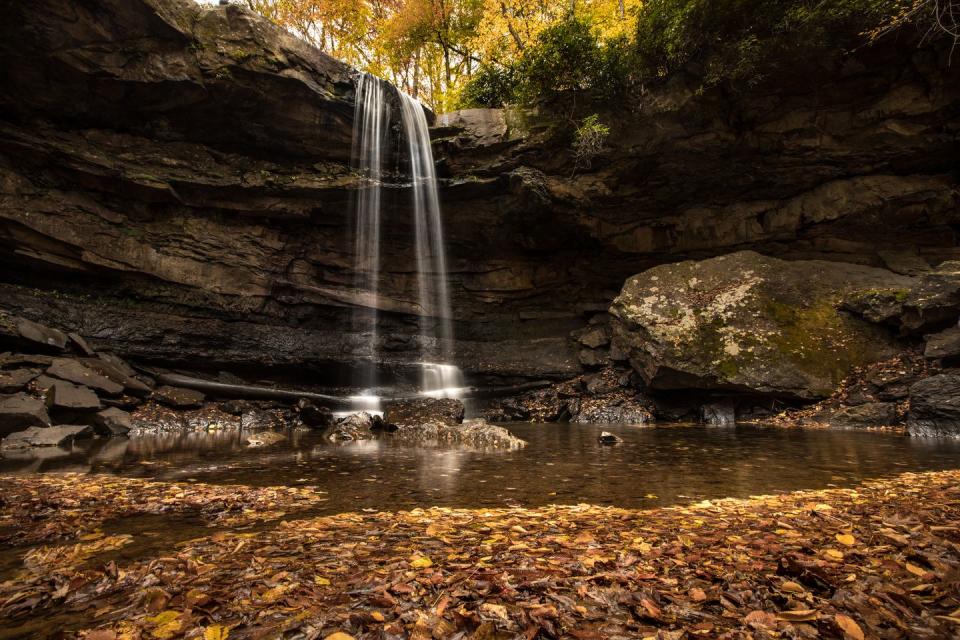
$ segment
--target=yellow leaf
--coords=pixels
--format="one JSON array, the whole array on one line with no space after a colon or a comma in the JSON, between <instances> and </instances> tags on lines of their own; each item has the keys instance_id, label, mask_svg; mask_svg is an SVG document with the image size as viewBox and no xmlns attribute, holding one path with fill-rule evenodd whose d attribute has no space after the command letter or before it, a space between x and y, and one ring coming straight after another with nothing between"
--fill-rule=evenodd
<instances>
[{"instance_id":1,"label":"yellow leaf","mask_svg":"<svg viewBox=\"0 0 960 640\"><path fill-rule=\"evenodd\" d=\"M314 576L314 583L320 586L327 586L331 585L331 581L325 577L319 576Z\"/></svg>"},{"instance_id":2,"label":"yellow leaf","mask_svg":"<svg viewBox=\"0 0 960 640\"><path fill-rule=\"evenodd\" d=\"M158 640L166 640L180 633L182 625L181 613L176 611L169 610L161 613L148 620L157 626L151 631L152 637Z\"/></svg>"},{"instance_id":3,"label":"yellow leaf","mask_svg":"<svg viewBox=\"0 0 960 640\"><path fill-rule=\"evenodd\" d=\"M907 563L906 566L907 570L911 573L918 576L922 576L927 575L928 571L920 567L910 563Z\"/></svg>"},{"instance_id":4,"label":"yellow leaf","mask_svg":"<svg viewBox=\"0 0 960 640\"><path fill-rule=\"evenodd\" d=\"M378 622L384 622L385 618L383 614L378 611L375 611L370 614L372 619Z\"/></svg>"},{"instance_id":5,"label":"yellow leaf","mask_svg":"<svg viewBox=\"0 0 960 640\"><path fill-rule=\"evenodd\" d=\"M795 582L791 581L784 581L780 586L783 591L794 593L805 593L805 590L803 586Z\"/></svg>"},{"instance_id":6,"label":"yellow leaf","mask_svg":"<svg viewBox=\"0 0 960 640\"><path fill-rule=\"evenodd\" d=\"M837 534L835 537L838 542L846 546L853 546L856 542L854 536L847 534Z\"/></svg>"},{"instance_id":7,"label":"yellow leaf","mask_svg":"<svg viewBox=\"0 0 960 640\"><path fill-rule=\"evenodd\" d=\"M219 625L212 625L204 628L203 640L227 640L229 635L229 628Z\"/></svg>"},{"instance_id":8,"label":"yellow leaf","mask_svg":"<svg viewBox=\"0 0 960 640\"><path fill-rule=\"evenodd\" d=\"M354 636L341 632L336 632L332 634L327 636L326 636L324 640L355 640Z\"/></svg>"},{"instance_id":9,"label":"yellow leaf","mask_svg":"<svg viewBox=\"0 0 960 640\"><path fill-rule=\"evenodd\" d=\"M817 610L804 609L806 610L794 610L782 612L776 615L779 619L792 622L816 620L818 616Z\"/></svg>"},{"instance_id":10,"label":"yellow leaf","mask_svg":"<svg viewBox=\"0 0 960 640\"><path fill-rule=\"evenodd\" d=\"M837 624L842 630L844 632L845 636L854 640L866 640L863 632L859 625L851 618L842 614L836 614L834 618Z\"/></svg>"},{"instance_id":11,"label":"yellow leaf","mask_svg":"<svg viewBox=\"0 0 960 640\"><path fill-rule=\"evenodd\" d=\"M428 568L433 565L432 561L428 557L422 556L416 556L411 561L411 566L418 569L423 568Z\"/></svg>"},{"instance_id":12,"label":"yellow leaf","mask_svg":"<svg viewBox=\"0 0 960 640\"><path fill-rule=\"evenodd\" d=\"M823 553L826 557L832 560L837 561L841 561L844 559L844 555L841 551L834 549L826 549Z\"/></svg>"}]
</instances>

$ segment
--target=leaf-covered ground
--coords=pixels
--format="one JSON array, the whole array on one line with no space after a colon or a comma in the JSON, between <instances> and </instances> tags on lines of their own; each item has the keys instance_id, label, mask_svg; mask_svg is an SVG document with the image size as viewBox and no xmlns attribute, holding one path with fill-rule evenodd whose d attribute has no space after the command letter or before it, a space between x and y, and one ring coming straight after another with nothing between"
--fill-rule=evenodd
<instances>
[{"instance_id":1,"label":"leaf-covered ground","mask_svg":"<svg viewBox=\"0 0 960 640\"><path fill-rule=\"evenodd\" d=\"M75 615L65 634L99 640L118 638L245 638L249 637L360 638L804 638L953 638L960 632L960 471L903 475L851 489L832 489L641 511L581 505L481 510L435 508L394 513L348 514L295 520L294 512L323 497L304 489L219 487L73 475L0 479L0 533L10 542L34 544L23 548L23 565L16 577L0 585L0 628L25 628L23 622L69 611ZM98 527L117 516L168 511L197 512L218 530L145 557L104 561L104 553L136 543L136 535L103 533ZM256 532L235 529L259 521L272 521Z\"/></svg>"}]
</instances>

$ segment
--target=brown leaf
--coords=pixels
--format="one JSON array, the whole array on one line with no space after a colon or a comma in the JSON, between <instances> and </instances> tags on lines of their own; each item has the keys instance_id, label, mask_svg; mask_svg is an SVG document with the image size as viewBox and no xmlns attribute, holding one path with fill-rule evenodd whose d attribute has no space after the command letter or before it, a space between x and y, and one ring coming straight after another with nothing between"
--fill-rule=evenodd
<instances>
[{"instance_id":1,"label":"brown leaf","mask_svg":"<svg viewBox=\"0 0 960 640\"><path fill-rule=\"evenodd\" d=\"M865 640L865 636L859 625L851 618L842 614L836 614L833 618L848 639L855 640Z\"/></svg>"}]
</instances>

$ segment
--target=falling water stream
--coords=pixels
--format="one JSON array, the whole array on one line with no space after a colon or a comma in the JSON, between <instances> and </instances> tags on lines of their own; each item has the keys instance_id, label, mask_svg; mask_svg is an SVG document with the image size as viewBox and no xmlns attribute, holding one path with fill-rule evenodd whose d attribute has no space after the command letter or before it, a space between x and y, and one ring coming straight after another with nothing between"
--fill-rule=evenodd
<instances>
[{"instance_id":1,"label":"falling water stream","mask_svg":"<svg viewBox=\"0 0 960 640\"><path fill-rule=\"evenodd\" d=\"M384 164L388 160L385 150L390 131L390 92L395 90L399 99L402 130L406 155L402 164L408 168L412 203L421 345L421 393L434 397L457 397L464 385L462 373L452 362L453 331L442 217L434 162L427 119L422 105L413 98L372 75L365 74L358 79L353 137L353 167L368 179L368 184L356 197L354 230L355 268L354 284L359 297L354 310L353 329L366 340L361 356L371 361L358 385L367 390L376 389L380 253ZM358 408L372 410L378 409L377 397L365 390Z\"/></svg>"},{"instance_id":2,"label":"falling water stream","mask_svg":"<svg viewBox=\"0 0 960 640\"><path fill-rule=\"evenodd\" d=\"M390 124L390 108L386 83L369 74L363 74L357 82L352 152L352 164L368 181L355 197L355 212L353 232L355 256L354 273L354 286L360 298L354 307L353 328L355 333L365 336L365 350L361 355L373 362L376 357L376 348L378 337L378 305L380 257L380 222L382 198L383 165ZM365 389L376 385L375 366L364 368L363 379L358 381ZM367 401L377 403L374 396L357 396ZM364 404L361 408L377 409Z\"/></svg>"}]
</instances>

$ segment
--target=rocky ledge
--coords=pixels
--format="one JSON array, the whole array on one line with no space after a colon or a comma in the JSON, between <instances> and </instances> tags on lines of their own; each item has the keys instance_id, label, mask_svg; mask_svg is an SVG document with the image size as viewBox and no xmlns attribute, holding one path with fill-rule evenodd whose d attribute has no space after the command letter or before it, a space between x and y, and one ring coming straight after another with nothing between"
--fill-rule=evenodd
<instances>
[{"instance_id":1,"label":"rocky ledge","mask_svg":"<svg viewBox=\"0 0 960 640\"><path fill-rule=\"evenodd\" d=\"M481 449L515 449L526 445L503 428L478 419L465 421L462 401L430 398L392 402L386 406L385 419L362 412L335 419L329 407L319 405L308 397L318 395L304 391L299 399L294 391L284 392L289 401L245 399L209 396L198 390L163 384L112 354L95 350L80 335L68 334L35 322L0 312L0 347L16 350L0 353L0 450L10 451L38 447L69 447L75 440L96 437L113 437L142 432L238 429L252 432L246 438L250 446L271 446L286 439L279 431L294 428L319 429L331 443L384 438L407 444L426 446L448 445ZM211 388L260 389L243 385L218 383Z\"/></svg>"}]
</instances>

